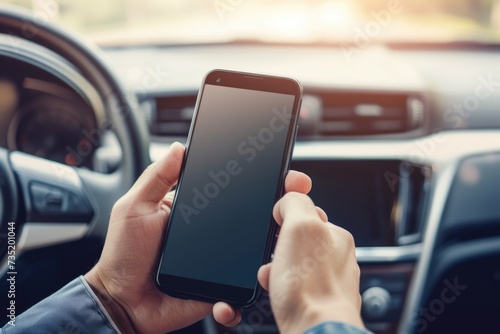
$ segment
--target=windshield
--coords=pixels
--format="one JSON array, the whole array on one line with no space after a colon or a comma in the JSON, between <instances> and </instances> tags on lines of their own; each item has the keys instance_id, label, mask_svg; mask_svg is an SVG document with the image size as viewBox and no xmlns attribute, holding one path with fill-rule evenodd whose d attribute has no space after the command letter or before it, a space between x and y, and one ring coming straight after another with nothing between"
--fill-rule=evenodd
<instances>
[{"instance_id":1,"label":"windshield","mask_svg":"<svg viewBox=\"0 0 500 334\"><path fill-rule=\"evenodd\" d=\"M71 30L76 31L101 45L203 43L228 42L239 40L280 43L347 43L356 44L376 41L381 42L432 42L469 41L491 43L500 43L500 0L410 0L321 0L293 1L271 0L119 0L10 0L4 2L25 7L35 12L37 19L45 21L53 21Z\"/></svg>"}]
</instances>

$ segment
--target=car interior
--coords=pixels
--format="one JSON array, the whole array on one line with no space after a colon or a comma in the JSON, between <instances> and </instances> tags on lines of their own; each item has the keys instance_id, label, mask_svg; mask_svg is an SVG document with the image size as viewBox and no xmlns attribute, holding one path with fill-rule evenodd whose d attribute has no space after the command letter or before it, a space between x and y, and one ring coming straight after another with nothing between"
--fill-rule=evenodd
<instances>
[{"instance_id":1,"label":"car interior","mask_svg":"<svg viewBox=\"0 0 500 334\"><path fill-rule=\"evenodd\" d=\"M431 1L383 0L249 1L217 0L205 2L116 0L110 1L14 0L0 2L0 287L2 311L7 302L9 272L16 271L16 313L20 313L92 268L101 254L113 203L123 195L150 163L159 159L174 141L186 142L200 84L205 74L216 68L292 76L301 82L304 89L298 132L291 168L308 174L314 182L310 197L325 210L331 221L353 233L361 274L362 318L367 328L375 333L497 333L500 308L500 0ZM265 294L254 306L242 310L242 322L234 328L222 327L210 316L178 333L278 333L268 298ZM8 251L15 234L15 268Z\"/></svg>"}]
</instances>

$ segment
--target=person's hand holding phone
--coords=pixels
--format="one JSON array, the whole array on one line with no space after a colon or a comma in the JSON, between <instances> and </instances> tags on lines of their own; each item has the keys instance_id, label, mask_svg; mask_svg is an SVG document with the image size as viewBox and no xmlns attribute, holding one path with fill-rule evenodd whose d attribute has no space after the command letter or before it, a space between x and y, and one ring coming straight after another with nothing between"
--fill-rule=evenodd
<instances>
[{"instance_id":1,"label":"person's hand holding phone","mask_svg":"<svg viewBox=\"0 0 500 334\"><path fill-rule=\"evenodd\" d=\"M163 333L187 326L210 314L213 308L214 317L220 323L227 326L235 326L240 320L239 311L235 310L225 303L210 304L198 301L177 299L161 293L156 287L153 278L163 234L170 211L173 195L169 192L176 183L179 175L184 152L183 145L173 144L165 157L151 165L137 181L133 187L115 205L111 214L109 228L103 252L98 263L85 277L114 321L124 333ZM308 193L311 188L311 180L305 174L289 171L285 183L285 191Z\"/></svg>"},{"instance_id":2,"label":"person's hand holding phone","mask_svg":"<svg viewBox=\"0 0 500 334\"><path fill-rule=\"evenodd\" d=\"M351 234L345 230L328 222L327 216L323 210L315 206L308 196L298 193L287 193L274 207L274 216L281 228L272 263L262 266L259 271L259 281L265 290L269 291L272 310L281 333L301 333L315 325L327 321L336 321L350 324L364 328L360 315L361 299L359 292L360 271L356 261L354 240Z\"/></svg>"}]
</instances>

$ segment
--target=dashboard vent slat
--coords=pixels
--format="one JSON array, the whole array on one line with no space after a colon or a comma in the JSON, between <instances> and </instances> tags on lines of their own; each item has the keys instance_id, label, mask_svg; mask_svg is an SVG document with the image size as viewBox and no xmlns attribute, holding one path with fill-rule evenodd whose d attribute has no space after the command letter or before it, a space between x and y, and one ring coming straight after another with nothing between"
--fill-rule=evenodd
<instances>
[{"instance_id":1,"label":"dashboard vent slat","mask_svg":"<svg viewBox=\"0 0 500 334\"><path fill-rule=\"evenodd\" d=\"M368 135L398 133L408 132L416 129L422 125L423 119L424 105L420 97L406 93L399 93L343 92L320 92L317 96L322 100L322 116L317 128L318 134L323 137L327 137L339 135Z\"/></svg>"}]
</instances>

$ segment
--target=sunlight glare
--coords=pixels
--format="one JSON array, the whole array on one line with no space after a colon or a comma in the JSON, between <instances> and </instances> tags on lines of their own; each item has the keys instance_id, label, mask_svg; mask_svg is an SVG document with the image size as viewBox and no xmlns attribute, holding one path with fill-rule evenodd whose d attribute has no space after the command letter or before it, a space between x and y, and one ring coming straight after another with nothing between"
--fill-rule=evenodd
<instances>
[{"instance_id":1,"label":"sunlight glare","mask_svg":"<svg viewBox=\"0 0 500 334\"><path fill-rule=\"evenodd\" d=\"M353 10L350 3L344 2L328 2L323 4L317 8L319 21L320 24L326 26L340 26L348 24L353 21L355 14L354 16Z\"/></svg>"}]
</instances>

